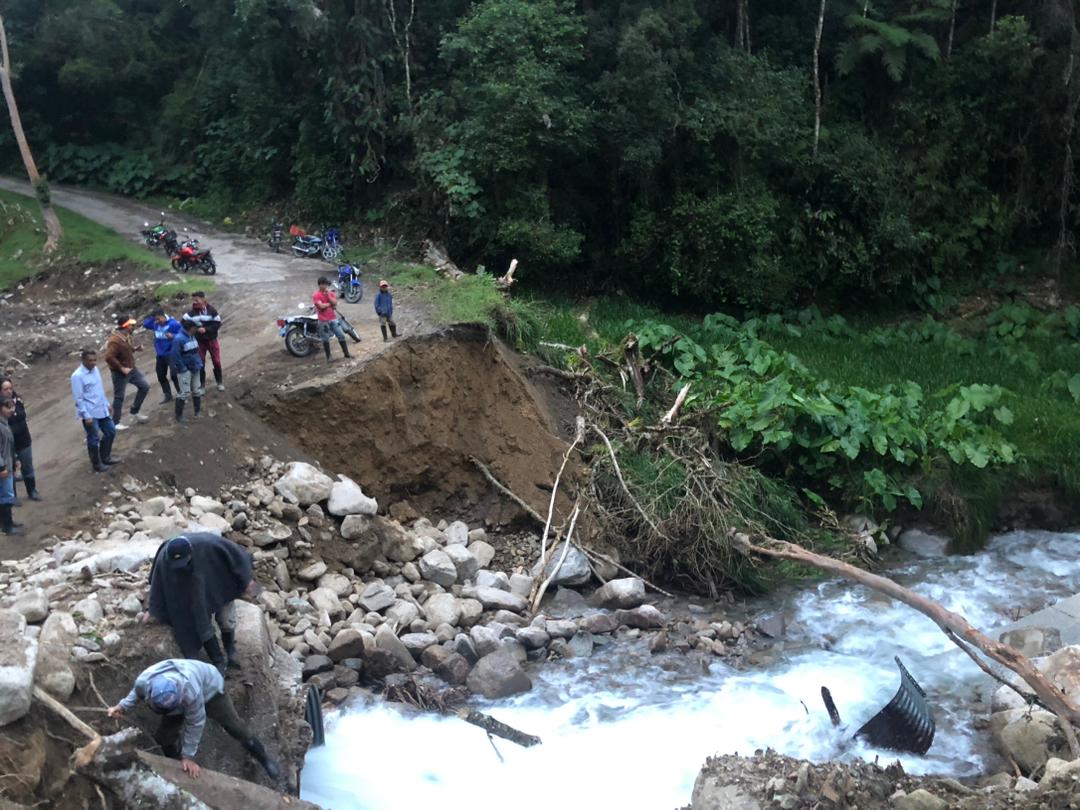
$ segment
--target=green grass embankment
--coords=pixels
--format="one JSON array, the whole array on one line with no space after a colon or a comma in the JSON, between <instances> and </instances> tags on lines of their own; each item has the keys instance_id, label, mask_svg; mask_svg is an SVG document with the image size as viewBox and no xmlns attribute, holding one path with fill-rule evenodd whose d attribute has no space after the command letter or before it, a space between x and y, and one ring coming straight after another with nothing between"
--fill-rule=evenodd
<instances>
[{"instance_id":1,"label":"green grass embankment","mask_svg":"<svg viewBox=\"0 0 1080 810\"><path fill-rule=\"evenodd\" d=\"M57 254L47 258L43 253L45 235L40 208L33 198L0 189L0 289L10 288L40 271L47 262L52 265L67 261L93 264L124 260L153 269L166 269L169 263L159 254L153 254L131 239L63 207L55 208L64 231L64 236Z\"/></svg>"}]
</instances>

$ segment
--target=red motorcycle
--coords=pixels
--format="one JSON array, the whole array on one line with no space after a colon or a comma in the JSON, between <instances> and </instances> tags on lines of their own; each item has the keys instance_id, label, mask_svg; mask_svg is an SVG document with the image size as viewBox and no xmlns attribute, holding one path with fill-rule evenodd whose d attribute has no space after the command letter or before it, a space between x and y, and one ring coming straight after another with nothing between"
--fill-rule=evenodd
<instances>
[{"instance_id":1,"label":"red motorcycle","mask_svg":"<svg viewBox=\"0 0 1080 810\"><path fill-rule=\"evenodd\" d=\"M175 270L186 273L190 270L202 271L205 275L212 275L216 273L216 263L212 257L210 249L201 249L197 238L192 237L181 244L171 259L172 265Z\"/></svg>"}]
</instances>

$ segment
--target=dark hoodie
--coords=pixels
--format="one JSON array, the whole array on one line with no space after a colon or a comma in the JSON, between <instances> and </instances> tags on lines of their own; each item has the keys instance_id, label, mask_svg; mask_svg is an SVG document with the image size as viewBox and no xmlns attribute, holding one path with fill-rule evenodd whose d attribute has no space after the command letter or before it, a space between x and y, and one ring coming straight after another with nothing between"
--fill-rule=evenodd
<instances>
[{"instance_id":1,"label":"dark hoodie","mask_svg":"<svg viewBox=\"0 0 1080 810\"><path fill-rule=\"evenodd\" d=\"M177 569L170 566L164 553L168 540L159 547L150 574L149 612L152 617L172 627L176 640L186 658L196 656L204 643L215 635L211 617L227 604L241 596L252 579L252 557L242 546L211 533L191 533L182 535L191 543L191 559L186 569Z\"/></svg>"}]
</instances>

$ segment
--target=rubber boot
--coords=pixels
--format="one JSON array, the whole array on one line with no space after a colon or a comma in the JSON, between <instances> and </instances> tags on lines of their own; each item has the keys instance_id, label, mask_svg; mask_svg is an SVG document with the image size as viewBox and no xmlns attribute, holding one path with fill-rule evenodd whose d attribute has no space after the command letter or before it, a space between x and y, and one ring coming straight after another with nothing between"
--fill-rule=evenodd
<instances>
[{"instance_id":1,"label":"rubber boot","mask_svg":"<svg viewBox=\"0 0 1080 810\"><path fill-rule=\"evenodd\" d=\"M330 345L329 341L323 341L322 343L325 355L326 362L328 363L332 362L331 354Z\"/></svg>"},{"instance_id":2,"label":"rubber boot","mask_svg":"<svg viewBox=\"0 0 1080 810\"><path fill-rule=\"evenodd\" d=\"M41 501L42 499L36 488L36 478L32 477L24 478L24 485L26 489L28 498L33 501Z\"/></svg>"},{"instance_id":3,"label":"rubber boot","mask_svg":"<svg viewBox=\"0 0 1080 810\"><path fill-rule=\"evenodd\" d=\"M216 667L223 676L226 675L227 661L218 640L215 636L204 642L203 647L211 664Z\"/></svg>"},{"instance_id":4,"label":"rubber boot","mask_svg":"<svg viewBox=\"0 0 1080 810\"><path fill-rule=\"evenodd\" d=\"M163 399L157 404L161 405L165 405L173 401L171 390L166 390L163 396Z\"/></svg>"},{"instance_id":5,"label":"rubber boot","mask_svg":"<svg viewBox=\"0 0 1080 810\"><path fill-rule=\"evenodd\" d=\"M202 397L193 396L193 407L195 416L199 416L201 409L201 401Z\"/></svg>"},{"instance_id":6,"label":"rubber boot","mask_svg":"<svg viewBox=\"0 0 1080 810\"><path fill-rule=\"evenodd\" d=\"M224 391L225 389L223 382L223 372L221 368L215 366L213 369L213 373L218 391Z\"/></svg>"},{"instance_id":7,"label":"rubber boot","mask_svg":"<svg viewBox=\"0 0 1080 810\"><path fill-rule=\"evenodd\" d=\"M100 446L100 454L102 463L109 466L121 463L121 459L112 457L111 451L115 436L110 438L102 435Z\"/></svg>"},{"instance_id":8,"label":"rubber boot","mask_svg":"<svg viewBox=\"0 0 1080 810\"><path fill-rule=\"evenodd\" d=\"M339 340L339 343L343 352L344 358L351 358L350 354L349 349L345 340Z\"/></svg>"},{"instance_id":9,"label":"rubber boot","mask_svg":"<svg viewBox=\"0 0 1080 810\"><path fill-rule=\"evenodd\" d=\"M20 535L24 534L21 524L16 524L13 519L12 512L13 508L11 504L0 505L0 530L6 535Z\"/></svg>"},{"instance_id":10,"label":"rubber boot","mask_svg":"<svg viewBox=\"0 0 1080 810\"><path fill-rule=\"evenodd\" d=\"M234 632L222 630L221 633L221 639L227 660L227 666L231 669L240 669L241 667L239 659L239 655L235 645L235 636Z\"/></svg>"},{"instance_id":11,"label":"rubber boot","mask_svg":"<svg viewBox=\"0 0 1080 810\"><path fill-rule=\"evenodd\" d=\"M174 400L174 409L175 421L179 424L184 424L185 422L184 416L185 400L178 398Z\"/></svg>"},{"instance_id":12,"label":"rubber boot","mask_svg":"<svg viewBox=\"0 0 1080 810\"><path fill-rule=\"evenodd\" d=\"M390 330L392 338L398 338L399 334L397 330L396 324L390 324Z\"/></svg>"},{"instance_id":13,"label":"rubber boot","mask_svg":"<svg viewBox=\"0 0 1080 810\"><path fill-rule=\"evenodd\" d=\"M257 759L264 769L268 777L275 780L280 777L281 771L278 762L269 756L260 740L256 737L253 737L243 743L244 747Z\"/></svg>"},{"instance_id":14,"label":"rubber boot","mask_svg":"<svg viewBox=\"0 0 1080 810\"><path fill-rule=\"evenodd\" d=\"M380 328L382 333L383 341L386 342L389 340L388 335L387 326L384 324L380 324Z\"/></svg>"},{"instance_id":15,"label":"rubber boot","mask_svg":"<svg viewBox=\"0 0 1080 810\"><path fill-rule=\"evenodd\" d=\"M108 471L108 467L101 462L100 449L98 446L88 446L88 455L94 471L99 473Z\"/></svg>"}]
</instances>

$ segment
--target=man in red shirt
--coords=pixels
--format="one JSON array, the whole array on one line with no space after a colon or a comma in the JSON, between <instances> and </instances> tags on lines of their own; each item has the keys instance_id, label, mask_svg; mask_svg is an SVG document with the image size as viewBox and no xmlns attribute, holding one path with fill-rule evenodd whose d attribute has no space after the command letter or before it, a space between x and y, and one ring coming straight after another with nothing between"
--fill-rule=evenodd
<instances>
[{"instance_id":1,"label":"man in red shirt","mask_svg":"<svg viewBox=\"0 0 1080 810\"><path fill-rule=\"evenodd\" d=\"M318 282L318 289L313 295L313 302L317 312L318 328L319 336L323 344L326 361L331 363L330 337L332 332L336 336L346 359L351 357L346 341L344 331L337 317L336 309L337 303L337 294L330 289L330 281L325 277L319 277Z\"/></svg>"}]
</instances>

